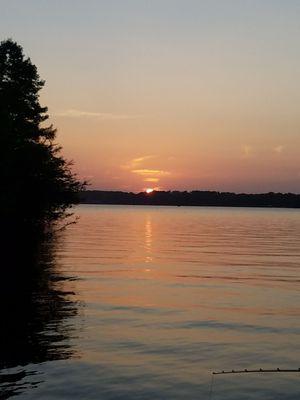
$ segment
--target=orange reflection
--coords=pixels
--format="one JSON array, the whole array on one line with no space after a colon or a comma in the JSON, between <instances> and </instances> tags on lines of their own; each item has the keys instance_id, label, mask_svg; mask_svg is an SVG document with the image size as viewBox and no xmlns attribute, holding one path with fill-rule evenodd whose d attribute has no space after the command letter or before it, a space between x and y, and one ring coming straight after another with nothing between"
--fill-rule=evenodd
<instances>
[{"instance_id":1,"label":"orange reflection","mask_svg":"<svg viewBox=\"0 0 300 400\"><path fill-rule=\"evenodd\" d=\"M148 263L153 261L152 252L152 235L153 237L152 229L152 225L151 216L148 214L146 218L145 229L145 262ZM150 271L150 269L145 270L148 271Z\"/></svg>"}]
</instances>

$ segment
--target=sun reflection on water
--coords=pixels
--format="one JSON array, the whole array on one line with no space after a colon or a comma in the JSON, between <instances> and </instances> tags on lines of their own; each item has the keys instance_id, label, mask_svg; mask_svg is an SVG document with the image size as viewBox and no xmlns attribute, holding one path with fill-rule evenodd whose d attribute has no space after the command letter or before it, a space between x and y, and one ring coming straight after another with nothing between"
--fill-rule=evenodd
<instances>
[{"instance_id":1,"label":"sun reflection on water","mask_svg":"<svg viewBox=\"0 0 300 400\"><path fill-rule=\"evenodd\" d=\"M145 262L148 263L152 262L153 261L152 250L153 232L152 229L152 224L151 217L149 214L146 216L145 229ZM151 270L149 268L145 270L148 272Z\"/></svg>"}]
</instances>

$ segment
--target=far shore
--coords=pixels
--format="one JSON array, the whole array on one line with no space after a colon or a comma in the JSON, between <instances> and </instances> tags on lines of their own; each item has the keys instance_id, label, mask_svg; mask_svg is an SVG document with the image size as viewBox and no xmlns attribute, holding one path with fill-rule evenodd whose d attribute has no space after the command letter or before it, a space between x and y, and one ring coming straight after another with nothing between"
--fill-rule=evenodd
<instances>
[{"instance_id":1,"label":"far shore","mask_svg":"<svg viewBox=\"0 0 300 400\"><path fill-rule=\"evenodd\" d=\"M300 208L300 194L288 193L274 193L274 192L254 194L207 191L154 191L150 193L145 192L135 193L131 192L113 191L88 190L80 193L80 204L96 204L119 205L140 205L163 206L195 206L230 207L242 207L287 208Z\"/></svg>"}]
</instances>

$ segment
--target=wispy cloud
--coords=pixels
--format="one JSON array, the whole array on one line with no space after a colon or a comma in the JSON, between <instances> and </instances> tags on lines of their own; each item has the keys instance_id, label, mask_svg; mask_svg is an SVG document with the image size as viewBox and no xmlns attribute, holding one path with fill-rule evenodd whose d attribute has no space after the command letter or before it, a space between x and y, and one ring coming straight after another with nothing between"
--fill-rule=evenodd
<instances>
[{"instance_id":1,"label":"wispy cloud","mask_svg":"<svg viewBox=\"0 0 300 400\"><path fill-rule=\"evenodd\" d=\"M155 155L146 155L144 156L132 159L131 163L136 165L141 163L145 161L146 160L151 159L155 157Z\"/></svg>"},{"instance_id":2,"label":"wispy cloud","mask_svg":"<svg viewBox=\"0 0 300 400\"><path fill-rule=\"evenodd\" d=\"M130 171L133 174L140 176L144 182L149 183L158 183L162 177L167 176L171 174L170 172L165 170L153 168L143 168L146 161L151 160L157 157L156 155L145 155L143 156L137 157L130 160L124 165L121 166L122 169Z\"/></svg>"},{"instance_id":3,"label":"wispy cloud","mask_svg":"<svg viewBox=\"0 0 300 400\"><path fill-rule=\"evenodd\" d=\"M126 164L121 166L122 169L129 169L131 170L136 168L142 163L145 161L157 157L154 155L147 155L139 157L138 157L131 160L127 163Z\"/></svg>"},{"instance_id":4,"label":"wispy cloud","mask_svg":"<svg viewBox=\"0 0 300 400\"><path fill-rule=\"evenodd\" d=\"M119 114L109 113L93 112L81 110L73 109L69 109L63 111L54 113L54 115L59 117L78 118L97 118L103 120L115 120L130 119L134 119L142 117L139 115Z\"/></svg>"},{"instance_id":5,"label":"wispy cloud","mask_svg":"<svg viewBox=\"0 0 300 400\"><path fill-rule=\"evenodd\" d=\"M279 145L275 147L274 146L273 150L275 153L280 154L283 152L284 148L284 147L283 145Z\"/></svg>"},{"instance_id":6,"label":"wispy cloud","mask_svg":"<svg viewBox=\"0 0 300 400\"><path fill-rule=\"evenodd\" d=\"M132 172L139 175L148 177L150 175L163 176L170 175L170 173L171 172L162 170L154 169L134 169L136 170L132 170Z\"/></svg>"},{"instance_id":7,"label":"wispy cloud","mask_svg":"<svg viewBox=\"0 0 300 400\"><path fill-rule=\"evenodd\" d=\"M160 178L148 177L144 179L144 182L147 182L156 183L160 180L158 179Z\"/></svg>"},{"instance_id":8,"label":"wispy cloud","mask_svg":"<svg viewBox=\"0 0 300 400\"><path fill-rule=\"evenodd\" d=\"M246 145L242 146L242 158L248 158L252 156L253 154L253 147L249 145Z\"/></svg>"}]
</instances>

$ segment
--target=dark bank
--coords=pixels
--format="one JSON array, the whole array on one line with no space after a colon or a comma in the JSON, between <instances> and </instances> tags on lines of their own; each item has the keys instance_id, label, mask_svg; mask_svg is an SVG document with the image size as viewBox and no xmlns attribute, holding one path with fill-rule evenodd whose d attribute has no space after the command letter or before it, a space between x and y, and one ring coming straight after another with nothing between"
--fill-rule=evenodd
<instances>
[{"instance_id":1,"label":"dark bank","mask_svg":"<svg viewBox=\"0 0 300 400\"><path fill-rule=\"evenodd\" d=\"M272 192L260 194L252 194L211 191L154 191L150 193L142 192L138 193L115 191L88 190L80 193L80 202L84 204L102 204L147 205L185 206L211 206L246 207L268 207L291 208L300 208L300 194L286 193L274 193Z\"/></svg>"}]
</instances>

